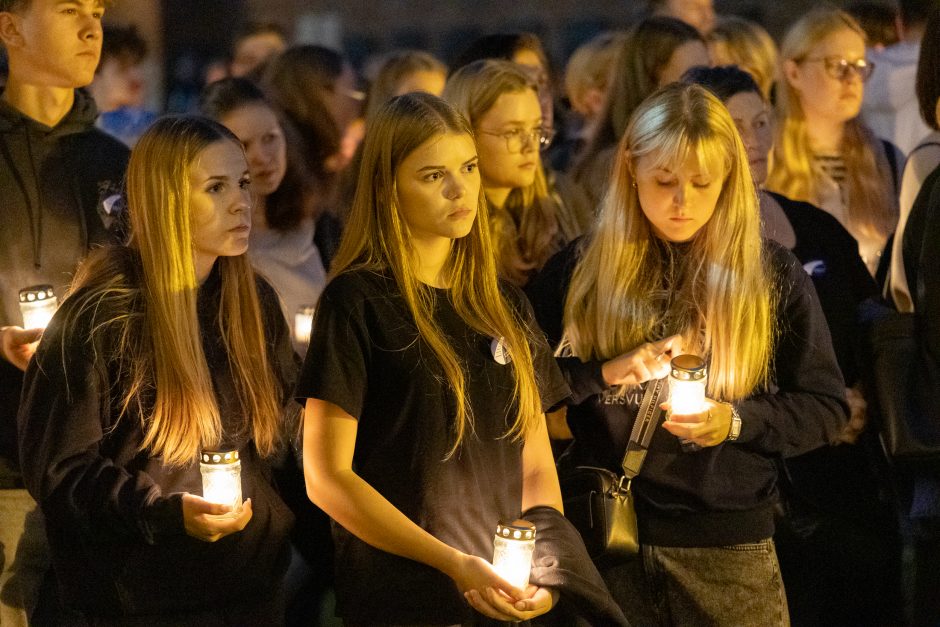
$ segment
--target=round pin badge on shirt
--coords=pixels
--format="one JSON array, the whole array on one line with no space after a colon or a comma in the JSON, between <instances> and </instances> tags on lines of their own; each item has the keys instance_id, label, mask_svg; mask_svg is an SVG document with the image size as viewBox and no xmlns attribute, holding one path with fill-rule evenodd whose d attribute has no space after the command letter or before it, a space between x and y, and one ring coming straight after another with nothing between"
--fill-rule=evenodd
<instances>
[{"instance_id":1,"label":"round pin badge on shirt","mask_svg":"<svg viewBox=\"0 0 940 627\"><path fill-rule=\"evenodd\" d=\"M508 347L505 342L504 338L500 337L501 338L494 338L491 342L490 349L494 360L501 365L506 365L511 362L512 358Z\"/></svg>"}]
</instances>

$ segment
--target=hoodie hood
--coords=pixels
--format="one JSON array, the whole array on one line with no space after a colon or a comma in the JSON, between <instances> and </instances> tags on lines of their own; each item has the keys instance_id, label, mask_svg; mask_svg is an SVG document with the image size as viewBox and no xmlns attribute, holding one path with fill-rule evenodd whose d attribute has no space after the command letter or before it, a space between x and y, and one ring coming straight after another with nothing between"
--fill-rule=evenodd
<instances>
[{"instance_id":1,"label":"hoodie hood","mask_svg":"<svg viewBox=\"0 0 940 627\"><path fill-rule=\"evenodd\" d=\"M0 133L7 133L19 127L25 127L31 135L52 139L86 131L93 125L98 114L95 102L84 90L75 90L73 106L63 119L54 127L47 126L26 115L3 100L0 100Z\"/></svg>"}]
</instances>

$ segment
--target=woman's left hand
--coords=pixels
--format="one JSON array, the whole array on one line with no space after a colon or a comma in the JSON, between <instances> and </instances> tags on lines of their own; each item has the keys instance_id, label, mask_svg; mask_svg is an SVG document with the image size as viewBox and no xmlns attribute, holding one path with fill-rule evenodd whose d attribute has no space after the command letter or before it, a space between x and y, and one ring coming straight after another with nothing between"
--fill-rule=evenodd
<instances>
[{"instance_id":1,"label":"woman's left hand","mask_svg":"<svg viewBox=\"0 0 940 627\"><path fill-rule=\"evenodd\" d=\"M492 617L498 616L501 620L516 621L529 620L546 613L552 608L557 601L558 593L551 588L539 587L530 584L525 591L525 598L518 600L514 600L501 591L488 587L481 590L470 590L465 593L465 597L472 607L482 614Z\"/></svg>"},{"instance_id":2,"label":"woman's left hand","mask_svg":"<svg viewBox=\"0 0 940 627\"><path fill-rule=\"evenodd\" d=\"M706 409L696 414L667 414L668 418L663 424L664 428L672 434L684 440L690 441L702 447L710 447L723 443L727 438L731 429L732 413L730 404L718 402L710 399L706 399ZM668 403L664 403L661 407L669 413L670 408Z\"/></svg>"}]
</instances>

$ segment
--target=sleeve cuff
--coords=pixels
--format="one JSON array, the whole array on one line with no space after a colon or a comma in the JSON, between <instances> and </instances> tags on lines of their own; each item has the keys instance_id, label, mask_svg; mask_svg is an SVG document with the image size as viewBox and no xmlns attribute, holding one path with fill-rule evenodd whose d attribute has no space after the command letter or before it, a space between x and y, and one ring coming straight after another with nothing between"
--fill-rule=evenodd
<instances>
[{"instance_id":1,"label":"sleeve cuff","mask_svg":"<svg viewBox=\"0 0 940 627\"><path fill-rule=\"evenodd\" d=\"M149 505L145 507L142 526L145 541L149 544L155 544L159 536L178 535L185 533L182 509L182 493L174 493L167 496L159 496Z\"/></svg>"},{"instance_id":2,"label":"sleeve cuff","mask_svg":"<svg viewBox=\"0 0 940 627\"><path fill-rule=\"evenodd\" d=\"M604 392L608 387L603 377L602 370L603 362L598 360L583 362L578 357L561 357L556 358L571 390L573 404L580 404L590 396Z\"/></svg>"}]
</instances>

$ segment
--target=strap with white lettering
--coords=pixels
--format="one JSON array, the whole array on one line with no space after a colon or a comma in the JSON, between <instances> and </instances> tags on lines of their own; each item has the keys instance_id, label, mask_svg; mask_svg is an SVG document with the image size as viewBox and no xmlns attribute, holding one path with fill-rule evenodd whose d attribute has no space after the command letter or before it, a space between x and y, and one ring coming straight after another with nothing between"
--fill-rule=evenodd
<instances>
[{"instance_id":1,"label":"strap with white lettering","mask_svg":"<svg viewBox=\"0 0 940 627\"><path fill-rule=\"evenodd\" d=\"M660 400L667 383L666 378L649 381L634 424L622 464L625 476L629 480L638 475L644 462L652 436L658 424L661 413Z\"/></svg>"}]
</instances>

